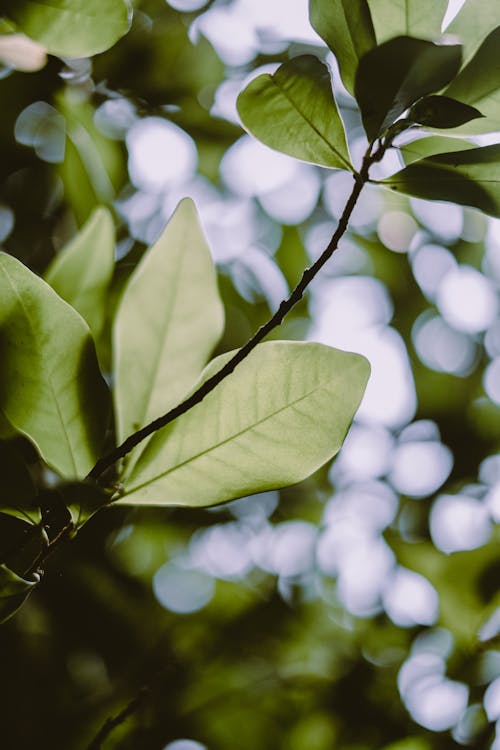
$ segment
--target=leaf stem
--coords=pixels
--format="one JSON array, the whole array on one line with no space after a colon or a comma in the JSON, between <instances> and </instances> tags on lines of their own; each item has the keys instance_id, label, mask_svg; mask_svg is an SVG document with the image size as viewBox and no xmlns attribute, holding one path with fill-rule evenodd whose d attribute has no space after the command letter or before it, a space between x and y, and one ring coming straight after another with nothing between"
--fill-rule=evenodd
<instances>
[{"instance_id":1,"label":"leaf stem","mask_svg":"<svg viewBox=\"0 0 500 750\"><path fill-rule=\"evenodd\" d=\"M86 478L96 480L119 460L123 458L143 440L170 423L202 401L218 384L228 376L273 329L280 325L286 315L301 299L308 286L338 247L338 243L347 230L350 218L363 188L369 180L369 170L372 164L381 159L389 144L383 142L375 152L371 143L365 154L360 171L354 174L354 185L337 226L328 245L316 261L309 267L305 269L299 282L287 298L281 302L277 310L268 321L259 328L256 332L217 373L212 376L187 398L175 407L131 435L120 445L98 460Z\"/></svg>"}]
</instances>

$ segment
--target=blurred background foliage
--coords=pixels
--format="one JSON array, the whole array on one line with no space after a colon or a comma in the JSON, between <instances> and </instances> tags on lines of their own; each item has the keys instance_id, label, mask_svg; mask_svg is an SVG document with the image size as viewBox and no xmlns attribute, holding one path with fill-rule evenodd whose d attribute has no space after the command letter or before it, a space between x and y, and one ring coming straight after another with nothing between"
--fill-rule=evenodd
<instances>
[{"instance_id":1,"label":"blurred background foliage","mask_svg":"<svg viewBox=\"0 0 500 750\"><path fill-rule=\"evenodd\" d=\"M372 380L351 433L336 461L302 484L205 511L112 508L100 514L51 559L42 584L0 634L2 748L86 748L106 718L117 713L146 686L132 715L110 734L103 747L136 750L440 750L465 746L479 750L500 748L500 619L498 528L500 517L500 223L469 209L397 196L373 186L366 189L340 250L275 337L315 340L364 353L372 362ZM0 70L0 240L4 248L40 274L99 204L113 208L118 237L110 310L147 244L155 240L181 197L191 195L197 203L220 272L220 287L226 307L226 329L220 352L244 343L328 242L350 187L351 176L310 166L273 152L244 135L235 113L235 97L254 69L267 71L294 54L311 51L333 65L335 86L355 160L365 148L358 112L338 79L334 61L308 24L306 2L273 0L137 0L132 31L110 50L91 59L49 59L38 71L22 72L6 65ZM48 484L54 481L26 442L19 438L8 447ZM2 504L6 503L14 464L2 443Z\"/></svg>"}]
</instances>

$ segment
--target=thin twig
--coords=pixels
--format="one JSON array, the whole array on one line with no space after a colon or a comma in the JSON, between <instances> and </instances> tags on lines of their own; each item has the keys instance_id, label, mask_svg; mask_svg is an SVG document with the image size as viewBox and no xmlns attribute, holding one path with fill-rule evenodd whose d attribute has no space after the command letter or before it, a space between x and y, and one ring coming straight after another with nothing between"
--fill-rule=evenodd
<instances>
[{"instance_id":1,"label":"thin twig","mask_svg":"<svg viewBox=\"0 0 500 750\"><path fill-rule=\"evenodd\" d=\"M300 280L287 299L283 300L274 314L266 323L262 325L247 343L237 351L233 357L215 374L208 379L194 392L180 404L131 435L119 446L100 459L89 473L88 478L96 480L117 461L123 458L143 440L170 423L202 401L216 386L230 374L271 331L279 325L287 314L301 299L307 287L337 248L340 240L347 231L349 220L362 190L369 178L369 167L380 158L380 154L386 147L382 147L372 155L372 145L365 155L360 172L354 174L354 185L336 229L328 245L318 259L310 267L305 270Z\"/></svg>"},{"instance_id":2,"label":"thin twig","mask_svg":"<svg viewBox=\"0 0 500 750\"><path fill-rule=\"evenodd\" d=\"M115 729L123 723L140 708L146 697L151 691L151 685L147 685L142 687L134 698L115 716L107 718L97 734L88 746L86 750L101 750L103 743Z\"/></svg>"}]
</instances>

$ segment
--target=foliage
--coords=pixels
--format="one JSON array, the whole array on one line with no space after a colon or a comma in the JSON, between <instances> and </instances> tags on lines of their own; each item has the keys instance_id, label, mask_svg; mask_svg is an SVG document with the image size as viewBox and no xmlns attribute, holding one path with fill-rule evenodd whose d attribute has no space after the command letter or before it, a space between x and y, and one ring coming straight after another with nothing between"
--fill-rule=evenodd
<instances>
[{"instance_id":1,"label":"foliage","mask_svg":"<svg viewBox=\"0 0 500 750\"><path fill-rule=\"evenodd\" d=\"M6 692L2 747L40 746L64 747L189 748L169 743L190 736L216 750L287 747L293 750L446 750L452 747L493 748L498 690L498 535L491 529L499 517L499 370L497 224L500 214L500 145L492 143L499 126L498 10L492 3L467 0L448 28L454 43L440 37L446 2L309 0L310 24L328 47L265 36L258 23L248 38L248 57L213 31L215 23L233 23L244 3L194 3L128 0L9 0L1 8L0 49L4 114L1 136L0 259L0 615ZM445 212L432 219L440 209L458 211L464 227L450 235ZM453 310L450 294L480 290ZM331 74L328 54L333 54L340 74ZM390 293L397 307L392 326Z\"/></svg>"}]
</instances>

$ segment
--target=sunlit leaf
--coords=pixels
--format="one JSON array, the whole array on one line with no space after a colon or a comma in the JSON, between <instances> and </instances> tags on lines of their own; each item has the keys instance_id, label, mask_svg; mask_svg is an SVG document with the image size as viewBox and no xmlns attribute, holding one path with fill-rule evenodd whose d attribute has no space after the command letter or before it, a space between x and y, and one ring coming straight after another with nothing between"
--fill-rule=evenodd
<instances>
[{"instance_id":1,"label":"sunlit leaf","mask_svg":"<svg viewBox=\"0 0 500 750\"><path fill-rule=\"evenodd\" d=\"M2 7L2 11L27 36L46 47L49 52L54 55L72 57L87 57L106 50L127 32L130 26L132 12L129 0L7 0Z\"/></svg>"},{"instance_id":2,"label":"sunlit leaf","mask_svg":"<svg viewBox=\"0 0 500 750\"><path fill-rule=\"evenodd\" d=\"M395 191L431 200L451 201L462 205L474 207L494 217L500 217L500 144L435 155L413 163L394 175L381 182Z\"/></svg>"},{"instance_id":3,"label":"sunlit leaf","mask_svg":"<svg viewBox=\"0 0 500 750\"><path fill-rule=\"evenodd\" d=\"M105 321L106 309L106 293L113 273L115 245L114 224L110 212L104 207L97 208L82 229L55 258L45 273L45 279L62 298L76 309L88 324L95 338L99 336Z\"/></svg>"},{"instance_id":4,"label":"sunlit leaf","mask_svg":"<svg viewBox=\"0 0 500 750\"><path fill-rule=\"evenodd\" d=\"M441 24L448 5L448 0L367 0L369 5L378 44L397 36L409 36L432 40L439 38L441 31Z\"/></svg>"},{"instance_id":5,"label":"sunlit leaf","mask_svg":"<svg viewBox=\"0 0 500 750\"><path fill-rule=\"evenodd\" d=\"M201 228L194 204L190 199L184 199L179 205L160 238L147 252L129 280L116 315L113 331L115 384L114 395L118 441L122 440L176 404L195 382L222 333L224 323L223 308L218 294L216 274L210 252Z\"/></svg>"},{"instance_id":6,"label":"sunlit leaf","mask_svg":"<svg viewBox=\"0 0 500 750\"><path fill-rule=\"evenodd\" d=\"M496 131L500 129L500 66L498 62L500 39L500 25L485 39L474 57L445 91L446 95L478 108L484 114L484 119L472 122L460 130L464 133L476 133Z\"/></svg>"},{"instance_id":7,"label":"sunlit leaf","mask_svg":"<svg viewBox=\"0 0 500 750\"><path fill-rule=\"evenodd\" d=\"M237 99L238 111L244 126L249 132L269 147L305 161L327 167L351 169L343 125L333 96L329 69L313 55L302 55L281 65L273 75L265 74L255 77Z\"/></svg>"},{"instance_id":8,"label":"sunlit leaf","mask_svg":"<svg viewBox=\"0 0 500 750\"><path fill-rule=\"evenodd\" d=\"M0 565L0 624L6 621L17 611L40 580L39 574L33 574L30 578L26 579L20 577L4 565Z\"/></svg>"},{"instance_id":9,"label":"sunlit leaf","mask_svg":"<svg viewBox=\"0 0 500 750\"><path fill-rule=\"evenodd\" d=\"M354 83L356 70L360 59L363 55L375 46L375 36L367 0L321 0L309 0L309 13L311 25L332 51L337 59L342 79L348 91L354 93Z\"/></svg>"},{"instance_id":10,"label":"sunlit leaf","mask_svg":"<svg viewBox=\"0 0 500 750\"><path fill-rule=\"evenodd\" d=\"M463 47L463 60L466 65L484 40L500 23L500 7L496 0L465 0L458 13L445 30L445 34L457 36Z\"/></svg>"},{"instance_id":11,"label":"sunlit leaf","mask_svg":"<svg viewBox=\"0 0 500 750\"><path fill-rule=\"evenodd\" d=\"M0 409L13 426L32 440L47 463L63 476L78 477L85 476L97 459L102 446L108 415L108 392L98 368L94 347L89 330L83 319L44 282L17 260L4 253L0 253L0 348L1 354Z\"/></svg>"},{"instance_id":12,"label":"sunlit leaf","mask_svg":"<svg viewBox=\"0 0 500 750\"><path fill-rule=\"evenodd\" d=\"M414 102L421 97L439 90L449 83L459 69L461 58L461 48L457 45L436 45L428 41L406 37L397 37L368 52L360 61L356 77L355 94L362 113L363 123L369 139L373 140L381 134Z\"/></svg>"},{"instance_id":13,"label":"sunlit leaf","mask_svg":"<svg viewBox=\"0 0 500 750\"><path fill-rule=\"evenodd\" d=\"M474 107L446 96L438 95L430 95L420 99L411 108L408 114L408 119L420 124L429 126L435 128L456 128L474 119L483 117L482 113Z\"/></svg>"},{"instance_id":14,"label":"sunlit leaf","mask_svg":"<svg viewBox=\"0 0 500 750\"><path fill-rule=\"evenodd\" d=\"M154 435L125 483L125 496L119 502L164 505L206 506L220 503L245 495L295 483L307 477L338 452L362 397L369 375L369 364L363 357L317 344L297 342L268 342L258 347L198 405ZM204 374L204 379L218 371L232 354L226 354L211 362Z\"/></svg>"},{"instance_id":15,"label":"sunlit leaf","mask_svg":"<svg viewBox=\"0 0 500 750\"><path fill-rule=\"evenodd\" d=\"M398 148L405 164L408 165L414 162L428 157L447 152L455 152L475 148L475 144L463 139L443 136L431 136L424 138L420 138L404 145Z\"/></svg>"}]
</instances>

